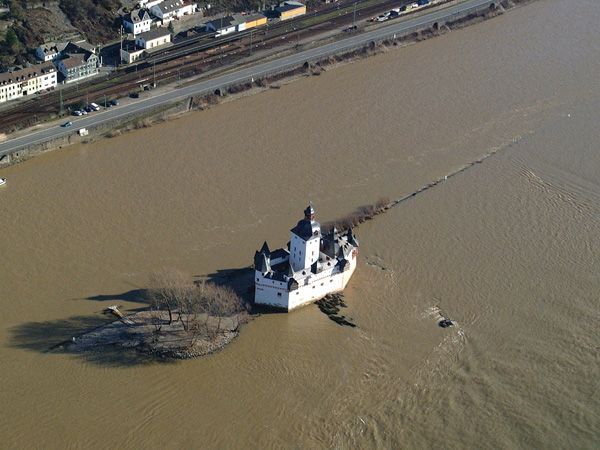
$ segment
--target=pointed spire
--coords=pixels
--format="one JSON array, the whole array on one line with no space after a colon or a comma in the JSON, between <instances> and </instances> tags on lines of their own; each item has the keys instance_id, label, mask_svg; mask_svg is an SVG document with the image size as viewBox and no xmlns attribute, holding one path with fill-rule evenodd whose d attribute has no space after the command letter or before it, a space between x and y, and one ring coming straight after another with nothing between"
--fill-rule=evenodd
<instances>
[{"instance_id":1,"label":"pointed spire","mask_svg":"<svg viewBox=\"0 0 600 450\"><path fill-rule=\"evenodd\" d=\"M312 202L309 202L309 204L307 208L304 211L305 218L309 220L314 220L315 212L315 211L312 205Z\"/></svg>"},{"instance_id":2,"label":"pointed spire","mask_svg":"<svg viewBox=\"0 0 600 450\"><path fill-rule=\"evenodd\" d=\"M263 253L267 255L270 255L270 250L266 241L265 241L262 246L260 252L261 253Z\"/></svg>"}]
</instances>

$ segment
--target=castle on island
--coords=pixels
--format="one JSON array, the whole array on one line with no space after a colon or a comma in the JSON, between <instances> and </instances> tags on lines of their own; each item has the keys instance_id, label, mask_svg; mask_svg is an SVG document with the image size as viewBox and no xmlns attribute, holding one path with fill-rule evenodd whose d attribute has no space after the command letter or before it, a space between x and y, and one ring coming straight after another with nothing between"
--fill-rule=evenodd
<instances>
[{"instance_id":1,"label":"castle on island","mask_svg":"<svg viewBox=\"0 0 600 450\"><path fill-rule=\"evenodd\" d=\"M310 205L304 210L304 216L291 231L291 238L287 247L271 251L265 241L260 251L256 252L254 257L255 279L255 303L282 309L288 311L320 299L330 293L342 291L346 286L356 267L358 251L358 242L351 229L340 233L335 227L322 236L320 224L315 219L315 209Z\"/></svg>"}]
</instances>

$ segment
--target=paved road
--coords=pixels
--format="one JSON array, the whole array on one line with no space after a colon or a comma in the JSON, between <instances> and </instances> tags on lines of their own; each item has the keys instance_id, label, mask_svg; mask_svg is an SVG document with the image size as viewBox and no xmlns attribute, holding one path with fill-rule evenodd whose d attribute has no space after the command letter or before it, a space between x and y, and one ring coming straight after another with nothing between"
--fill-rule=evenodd
<instances>
[{"instance_id":1,"label":"paved road","mask_svg":"<svg viewBox=\"0 0 600 450\"><path fill-rule=\"evenodd\" d=\"M479 10L492 4L495 0L465 0L460 3L413 18L401 21L393 22L388 26L353 36L333 43L299 52L279 59L259 64L187 86L144 99L140 99L132 103L115 107L77 118L72 118L73 126L66 128L55 126L5 141L0 144L0 156L12 153L30 145L61 137L73 133L78 129L92 127L107 121L125 117L151 108L185 99L190 96L208 93L222 87L237 84L300 65L306 61L314 61L333 54L359 47L369 42L384 39L391 36L395 33L402 34L418 28L430 25L437 21L446 20L454 16L470 11Z\"/></svg>"}]
</instances>

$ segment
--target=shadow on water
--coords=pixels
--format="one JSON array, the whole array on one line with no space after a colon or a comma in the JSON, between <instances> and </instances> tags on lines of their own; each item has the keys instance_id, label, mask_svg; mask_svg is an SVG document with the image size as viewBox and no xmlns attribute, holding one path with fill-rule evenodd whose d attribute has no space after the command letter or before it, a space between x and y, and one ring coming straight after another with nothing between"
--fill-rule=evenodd
<instances>
[{"instance_id":1,"label":"shadow on water","mask_svg":"<svg viewBox=\"0 0 600 450\"><path fill-rule=\"evenodd\" d=\"M106 346L99 350L80 352L69 351L68 344L72 338L89 332L111 322L115 319L97 315L81 316L42 322L28 322L12 328L9 344L12 347L41 353L58 354L68 355L89 363L93 363L107 367L129 367L154 364L173 363L175 360L163 359L134 350L129 350L111 346Z\"/></svg>"},{"instance_id":2,"label":"shadow on water","mask_svg":"<svg viewBox=\"0 0 600 450\"><path fill-rule=\"evenodd\" d=\"M129 367L142 365L176 363L176 360L145 354L137 350L108 345L96 350L88 351L72 351L69 347L72 338L88 333L95 329L111 323L116 319L112 316L96 314L87 316L81 315L69 318L42 322L26 322L11 329L11 337L9 343L11 347L42 353L53 353L69 355L73 357L80 358L84 361L110 367ZM253 279L254 271L251 267L244 268L225 269L206 275L195 275L196 281L205 280L220 286L227 286L234 290L243 300L252 306L253 300ZM85 299L100 302L115 302L119 301L137 303L148 305L149 301L148 291L144 289L133 289L122 293L114 294L100 294L88 297ZM252 313L271 313L275 311L252 307ZM127 310L131 312L147 309L145 307Z\"/></svg>"},{"instance_id":3,"label":"shadow on water","mask_svg":"<svg viewBox=\"0 0 600 450\"><path fill-rule=\"evenodd\" d=\"M119 294L102 294L85 298L88 300L103 302L106 301L122 301L138 303L148 304L149 302L148 294L146 289L133 289L126 292Z\"/></svg>"}]
</instances>

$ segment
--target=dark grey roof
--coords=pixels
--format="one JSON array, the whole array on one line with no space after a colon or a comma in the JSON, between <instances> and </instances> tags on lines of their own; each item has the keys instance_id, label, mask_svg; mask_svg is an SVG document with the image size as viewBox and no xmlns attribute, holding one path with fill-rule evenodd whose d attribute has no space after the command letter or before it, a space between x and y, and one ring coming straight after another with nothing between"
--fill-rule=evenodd
<instances>
[{"instance_id":1,"label":"dark grey roof","mask_svg":"<svg viewBox=\"0 0 600 450\"><path fill-rule=\"evenodd\" d=\"M288 290L291 291L298 289L299 286L297 281L293 278L290 278L288 281Z\"/></svg>"},{"instance_id":2,"label":"dark grey roof","mask_svg":"<svg viewBox=\"0 0 600 450\"><path fill-rule=\"evenodd\" d=\"M320 228L320 223L306 219L301 219L294 228L291 229L291 232L295 234L305 240L310 239L314 235L318 235L318 231Z\"/></svg>"},{"instance_id":3,"label":"dark grey roof","mask_svg":"<svg viewBox=\"0 0 600 450\"><path fill-rule=\"evenodd\" d=\"M261 253L257 251L255 254L254 258L254 262L255 270L257 270L263 273L268 272L270 269L270 264L268 256L263 253Z\"/></svg>"},{"instance_id":4,"label":"dark grey roof","mask_svg":"<svg viewBox=\"0 0 600 450\"><path fill-rule=\"evenodd\" d=\"M260 252L265 254L270 255L270 251L267 242L265 241L262 246Z\"/></svg>"},{"instance_id":5,"label":"dark grey roof","mask_svg":"<svg viewBox=\"0 0 600 450\"><path fill-rule=\"evenodd\" d=\"M70 45L75 46L84 51L90 52L91 53L95 53L96 49L97 48L93 45L84 40L83 40L75 42L71 42L65 47L65 51L69 51L69 47L72 46Z\"/></svg>"},{"instance_id":6,"label":"dark grey roof","mask_svg":"<svg viewBox=\"0 0 600 450\"><path fill-rule=\"evenodd\" d=\"M153 40L164 36L170 35L169 29L160 27L138 34L137 37L138 39L142 39L145 41Z\"/></svg>"},{"instance_id":7,"label":"dark grey roof","mask_svg":"<svg viewBox=\"0 0 600 450\"><path fill-rule=\"evenodd\" d=\"M18 70L12 72L8 72L0 73L0 85L9 84L20 81L23 81L32 77L36 77L43 74L47 74L52 72L56 72L56 68L52 62L44 62L44 63L33 65L30 67Z\"/></svg>"},{"instance_id":8,"label":"dark grey roof","mask_svg":"<svg viewBox=\"0 0 600 450\"><path fill-rule=\"evenodd\" d=\"M236 20L231 16L227 16L220 19L216 19L211 21L206 24L208 26L209 24L217 31L221 29L230 27L236 24Z\"/></svg>"},{"instance_id":9,"label":"dark grey roof","mask_svg":"<svg viewBox=\"0 0 600 450\"><path fill-rule=\"evenodd\" d=\"M284 258L288 256L289 256L289 251L286 250L282 248L280 248L270 253L271 260L272 259Z\"/></svg>"},{"instance_id":10,"label":"dark grey roof","mask_svg":"<svg viewBox=\"0 0 600 450\"><path fill-rule=\"evenodd\" d=\"M312 205L313 204L309 204L307 208L304 210L304 214L307 218L315 215L315 210Z\"/></svg>"},{"instance_id":11,"label":"dark grey roof","mask_svg":"<svg viewBox=\"0 0 600 450\"><path fill-rule=\"evenodd\" d=\"M353 233L352 228L350 228L347 233L346 236L349 243L355 247L358 247L359 245L358 241L356 237Z\"/></svg>"},{"instance_id":12,"label":"dark grey roof","mask_svg":"<svg viewBox=\"0 0 600 450\"><path fill-rule=\"evenodd\" d=\"M148 13L145 9L135 9L125 16L125 20L131 23L137 23L143 21L150 20L150 17Z\"/></svg>"},{"instance_id":13,"label":"dark grey roof","mask_svg":"<svg viewBox=\"0 0 600 450\"><path fill-rule=\"evenodd\" d=\"M236 17L236 20L240 23L246 22L250 22L262 19L267 17L263 14L259 13L255 13L253 14L249 14L241 16Z\"/></svg>"},{"instance_id":14,"label":"dark grey roof","mask_svg":"<svg viewBox=\"0 0 600 450\"><path fill-rule=\"evenodd\" d=\"M86 59L84 54L70 54L65 58L61 60L61 61L65 68L70 69L81 66L85 63Z\"/></svg>"},{"instance_id":15,"label":"dark grey roof","mask_svg":"<svg viewBox=\"0 0 600 450\"><path fill-rule=\"evenodd\" d=\"M287 11L294 10L300 8L302 8L302 6L298 5L293 5L285 4L275 8L275 11L279 12L279 13Z\"/></svg>"}]
</instances>

